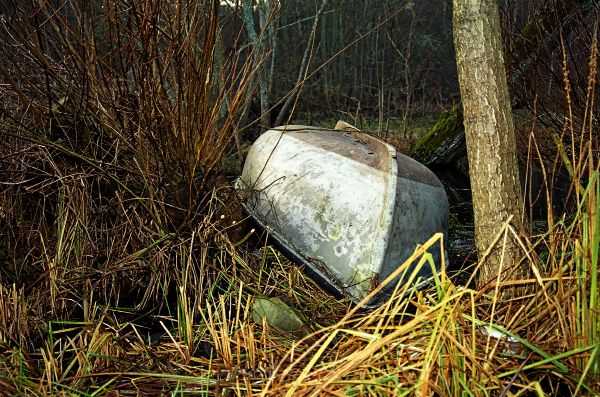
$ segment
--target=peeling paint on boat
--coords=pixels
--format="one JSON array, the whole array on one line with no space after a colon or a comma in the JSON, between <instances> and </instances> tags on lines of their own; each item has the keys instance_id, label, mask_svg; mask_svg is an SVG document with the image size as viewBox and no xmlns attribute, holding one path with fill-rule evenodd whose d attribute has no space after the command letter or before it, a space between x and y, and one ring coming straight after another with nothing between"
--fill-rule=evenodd
<instances>
[{"instance_id":1,"label":"peeling paint on boat","mask_svg":"<svg viewBox=\"0 0 600 397\"><path fill-rule=\"evenodd\" d=\"M247 193L245 207L254 218L269 230L274 237L296 257L341 292L358 301L370 291L374 282L383 279L410 254L415 247L436 232L445 232L447 227L447 199L442 186L432 173L419 163L396 152L394 148L368 135L355 132L342 132L303 126L284 126L263 133L250 149L242 174L238 182L238 190ZM420 225L408 225L412 221L418 221Z\"/></svg>"}]
</instances>

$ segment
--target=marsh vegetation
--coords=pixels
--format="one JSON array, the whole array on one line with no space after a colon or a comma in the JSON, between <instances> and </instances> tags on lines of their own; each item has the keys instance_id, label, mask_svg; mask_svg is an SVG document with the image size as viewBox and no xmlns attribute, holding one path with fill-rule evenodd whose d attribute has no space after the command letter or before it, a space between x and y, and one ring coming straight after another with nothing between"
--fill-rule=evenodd
<instances>
[{"instance_id":1,"label":"marsh vegetation","mask_svg":"<svg viewBox=\"0 0 600 397\"><path fill-rule=\"evenodd\" d=\"M525 234L505 222L490 249L501 250L508 238L518 241L519 265L530 269L530 276L514 280L508 264L491 283L475 286L480 264L472 244L472 213L465 153L459 149L428 165L445 181L453 209L450 238L437 234L421 245L399 271L412 264L432 267L430 250L453 246L451 263L441 263L426 290L401 285L387 302L374 311L331 296L279 251L244 213L232 186L251 140L281 115L283 121L307 120L317 125L341 118L425 161L448 136L461 138L461 118L451 37L451 2L435 8L427 1L265 1L224 6L215 1L117 0L5 0L0 2L0 349L0 395L347 395L446 395L450 396L593 395L600 392L600 319L598 273L600 242L600 192L597 79L597 3L588 1L504 1L501 13L508 81L517 122L517 144L528 224ZM277 297L307 326L289 333L252 316L255 300ZM528 293L511 299L502 290L523 285ZM254 26L254 41L248 29L248 14Z\"/></svg>"}]
</instances>

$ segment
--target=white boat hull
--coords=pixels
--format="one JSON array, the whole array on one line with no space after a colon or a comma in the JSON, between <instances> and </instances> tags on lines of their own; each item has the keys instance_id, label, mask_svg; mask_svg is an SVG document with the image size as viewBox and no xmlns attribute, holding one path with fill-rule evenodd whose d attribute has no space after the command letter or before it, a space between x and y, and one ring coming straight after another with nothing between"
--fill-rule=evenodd
<instances>
[{"instance_id":1,"label":"white boat hull","mask_svg":"<svg viewBox=\"0 0 600 397\"><path fill-rule=\"evenodd\" d=\"M425 167L414 160L396 152L394 148L366 134L319 129L302 126L286 126L270 130L261 135L250 149L237 189L246 193L245 209L260 223L293 255L336 290L357 302L366 296L377 283L388 275L413 252L417 244L424 242L436 232L446 232L448 205L445 192L439 180ZM385 291L372 303L376 304L386 297Z\"/></svg>"}]
</instances>

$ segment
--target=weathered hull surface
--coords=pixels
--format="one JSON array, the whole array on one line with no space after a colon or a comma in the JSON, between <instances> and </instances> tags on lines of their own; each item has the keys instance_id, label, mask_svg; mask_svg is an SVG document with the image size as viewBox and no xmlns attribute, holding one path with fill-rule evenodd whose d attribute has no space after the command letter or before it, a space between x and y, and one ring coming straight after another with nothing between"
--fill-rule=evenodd
<instances>
[{"instance_id":1,"label":"weathered hull surface","mask_svg":"<svg viewBox=\"0 0 600 397\"><path fill-rule=\"evenodd\" d=\"M261 135L251 148L237 186L246 198L244 205L247 211L277 239L290 253L307 266L331 287L355 301L359 301L409 257L417 245L426 241L435 233L447 231L448 204L444 189L433 173L415 160L396 152L394 148L366 134L319 129L312 127L290 125L270 130ZM375 305L383 301L394 285L392 284L378 295L371 303ZM428 277L431 269L423 269L419 276ZM439 263L439 253L433 253L435 261Z\"/></svg>"}]
</instances>

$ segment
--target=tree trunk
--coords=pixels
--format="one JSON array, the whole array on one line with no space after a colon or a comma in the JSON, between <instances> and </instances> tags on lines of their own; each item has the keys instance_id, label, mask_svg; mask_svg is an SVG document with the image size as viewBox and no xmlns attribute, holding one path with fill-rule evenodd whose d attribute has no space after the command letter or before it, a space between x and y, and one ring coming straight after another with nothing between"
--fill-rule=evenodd
<instances>
[{"instance_id":1,"label":"tree trunk","mask_svg":"<svg viewBox=\"0 0 600 397\"><path fill-rule=\"evenodd\" d=\"M512 223L518 230L522 229L523 208L516 152L516 142L504 63L498 6L496 0L453 0L454 39L461 96L464 112L464 120L474 212L476 244L480 260L493 243L504 223L512 216ZM498 276L500 268L507 272L520 261L521 254L517 244L510 236L504 249L502 238L483 264L478 279L478 286L482 286ZM524 275L524 269L513 274L513 278Z\"/></svg>"},{"instance_id":2,"label":"tree trunk","mask_svg":"<svg viewBox=\"0 0 600 397\"><path fill-rule=\"evenodd\" d=\"M270 123L269 100L268 86L269 86L266 68L266 58L267 50L265 44L265 31L263 30L266 26L266 20L268 16L265 15L265 7L263 3L259 3L259 32L257 32L254 21L253 0L246 0L242 2L242 16L244 24L249 40L252 44L253 48L252 52L255 64L259 66L257 76L261 113L260 117L261 127L266 130L271 127Z\"/></svg>"}]
</instances>

